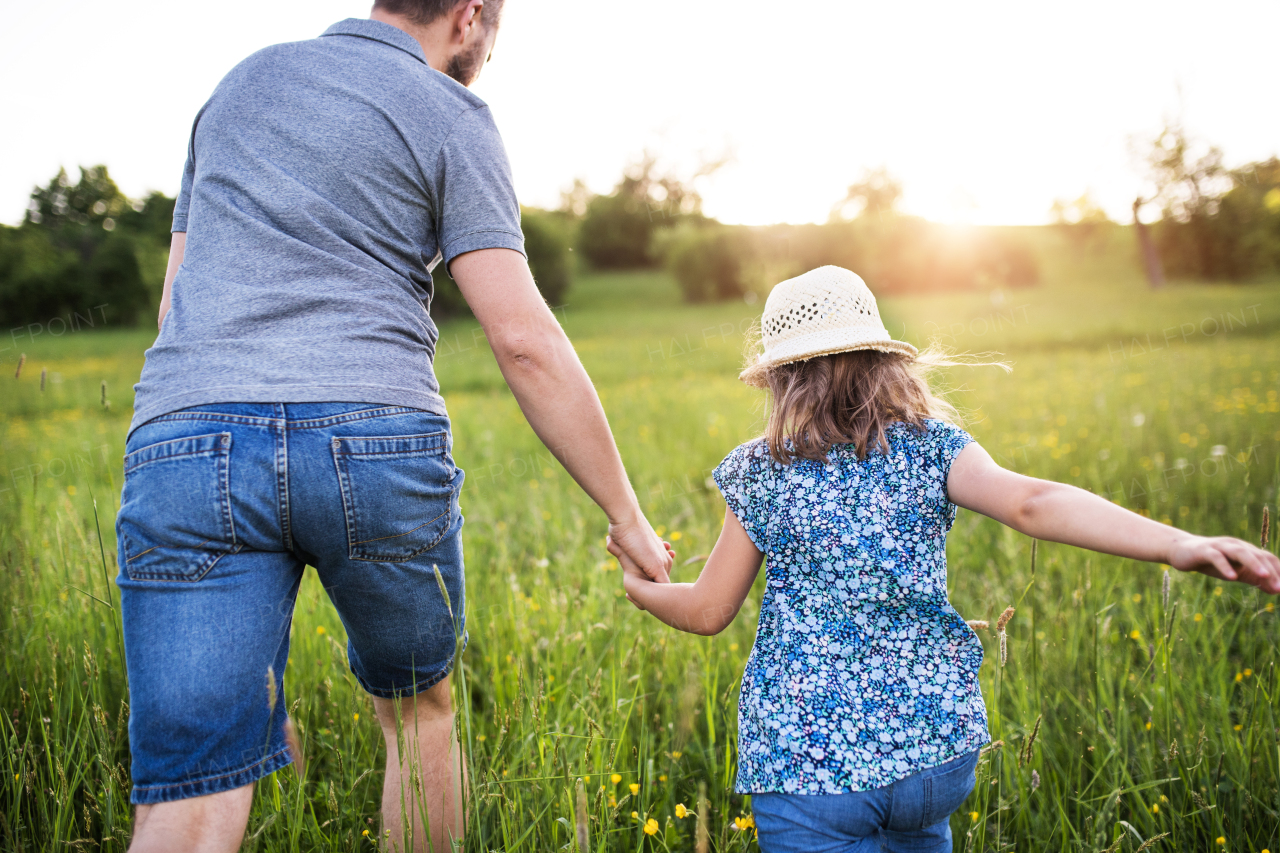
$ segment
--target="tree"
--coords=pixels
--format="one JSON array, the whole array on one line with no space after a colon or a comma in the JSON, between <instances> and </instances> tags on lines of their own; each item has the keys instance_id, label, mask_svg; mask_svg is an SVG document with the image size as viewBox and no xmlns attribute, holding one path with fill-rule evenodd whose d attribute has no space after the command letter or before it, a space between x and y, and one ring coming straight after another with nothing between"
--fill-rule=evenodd
<instances>
[{"instance_id":1,"label":"tree","mask_svg":"<svg viewBox=\"0 0 1280 853\"><path fill-rule=\"evenodd\" d=\"M105 166L81 167L79 180L73 183L63 168L46 185L34 187L23 223L17 229L6 229L0 242L0 306L6 318L20 323L43 322L59 316L99 309L107 323L134 324L147 306L158 300L164 265L173 201L158 193L136 203L125 196L111 178Z\"/></svg>"},{"instance_id":2,"label":"tree","mask_svg":"<svg viewBox=\"0 0 1280 853\"><path fill-rule=\"evenodd\" d=\"M1221 149L1193 140L1178 123L1170 123L1152 143L1147 156L1148 170L1157 192L1149 201L1161 204L1162 218L1154 229L1154 246L1164 267L1174 274L1207 279L1243 280L1271 270L1280 270L1280 165L1276 158L1230 170L1224 165ZM1144 228L1139 226L1139 239L1144 240ZM1278 199L1269 205L1268 198Z\"/></svg>"},{"instance_id":3,"label":"tree","mask_svg":"<svg viewBox=\"0 0 1280 853\"><path fill-rule=\"evenodd\" d=\"M688 218L700 218L702 199L694 185L698 178L710 175L726 162L726 158L703 162L690 179L684 180L672 173L658 174L656 157L647 151L640 160L628 166L613 192L606 196L595 196L587 203L578 236L579 250L592 265L599 268L632 268L652 266L658 259L654 239L655 233ZM564 203L575 202L571 195Z\"/></svg>"},{"instance_id":4,"label":"tree","mask_svg":"<svg viewBox=\"0 0 1280 853\"><path fill-rule=\"evenodd\" d=\"M1086 190L1083 194L1073 201L1055 200L1051 208L1053 221L1059 232L1064 234L1076 249L1099 248L1106 230L1112 223L1106 213L1093 198L1090 192Z\"/></svg>"},{"instance_id":5,"label":"tree","mask_svg":"<svg viewBox=\"0 0 1280 853\"><path fill-rule=\"evenodd\" d=\"M884 166L866 170L861 180L849 186L845 197L833 207L830 216L831 222L846 221L865 216L879 218L895 214L903 193L901 183L890 174Z\"/></svg>"}]
</instances>

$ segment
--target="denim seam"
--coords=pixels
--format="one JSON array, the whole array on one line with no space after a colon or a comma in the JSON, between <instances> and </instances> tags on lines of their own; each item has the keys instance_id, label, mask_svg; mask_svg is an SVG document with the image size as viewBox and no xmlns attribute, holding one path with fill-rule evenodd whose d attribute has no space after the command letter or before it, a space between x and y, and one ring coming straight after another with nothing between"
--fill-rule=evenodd
<instances>
[{"instance_id":1,"label":"denim seam","mask_svg":"<svg viewBox=\"0 0 1280 853\"><path fill-rule=\"evenodd\" d=\"M462 648L456 652L454 657L449 660L440 671L425 679L415 681L411 687L403 689L391 689L375 688L358 672L352 666L351 670L365 691L378 698L395 699L416 695L424 692L439 683L453 672L455 662L468 645L469 637L464 628L462 639Z\"/></svg>"},{"instance_id":2,"label":"denim seam","mask_svg":"<svg viewBox=\"0 0 1280 853\"><path fill-rule=\"evenodd\" d=\"M126 453L123 457L124 473L126 474L152 463L184 458L192 456L226 454L228 447L226 443L229 439L230 433L210 433L203 436L190 436L152 443ZM220 440L216 448L210 449L199 449L150 458L130 465L129 458L136 457L144 451L165 445L208 438L217 436Z\"/></svg>"},{"instance_id":3,"label":"denim seam","mask_svg":"<svg viewBox=\"0 0 1280 853\"><path fill-rule=\"evenodd\" d=\"M282 418L276 427L278 434L275 444L277 488L277 507L282 535L282 545L286 551L293 551L290 498L288 484L288 437L287 420ZM284 407L280 405L281 415ZM285 428L279 428L282 423Z\"/></svg>"},{"instance_id":4,"label":"denim seam","mask_svg":"<svg viewBox=\"0 0 1280 853\"><path fill-rule=\"evenodd\" d=\"M306 419L287 422L287 429L307 429L320 428L354 421L405 414L427 414L437 418L442 416L411 407L384 407L376 409L364 410L324 418Z\"/></svg>"},{"instance_id":5,"label":"denim seam","mask_svg":"<svg viewBox=\"0 0 1280 853\"><path fill-rule=\"evenodd\" d=\"M287 746L242 768L211 776L189 779L175 783L142 786L138 785L133 786L134 792L141 792L171 790L177 790L192 786L202 785L223 779L253 772L254 770L279 758L289 756L288 747Z\"/></svg>"},{"instance_id":6,"label":"denim seam","mask_svg":"<svg viewBox=\"0 0 1280 853\"><path fill-rule=\"evenodd\" d=\"M231 502L231 494L229 482L229 463L232 446L232 438L231 433L222 433L221 446L223 451L220 455L218 471L221 489L220 500L226 521L226 527L230 535L229 541L233 547L238 547L235 531Z\"/></svg>"},{"instance_id":7,"label":"denim seam","mask_svg":"<svg viewBox=\"0 0 1280 853\"><path fill-rule=\"evenodd\" d=\"M270 426L284 419L287 429L305 429L320 428L347 422L405 414L426 414L436 418L445 416L412 407L380 407L321 418L312 418L295 421L291 421L286 418L267 418L255 416L213 412L174 412L148 419L144 425L162 422L185 421L206 421L235 423L256 426Z\"/></svg>"}]
</instances>

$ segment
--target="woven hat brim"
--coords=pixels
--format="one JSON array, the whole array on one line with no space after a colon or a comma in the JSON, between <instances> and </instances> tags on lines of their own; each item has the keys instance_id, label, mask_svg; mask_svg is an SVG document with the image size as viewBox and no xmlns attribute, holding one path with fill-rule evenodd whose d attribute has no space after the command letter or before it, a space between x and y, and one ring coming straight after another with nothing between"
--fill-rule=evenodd
<instances>
[{"instance_id":1,"label":"woven hat brim","mask_svg":"<svg viewBox=\"0 0 1280 853\"><path fill-rule=\"evenodd\" d=\"M770 369L781 365L837 353L867 350L902 354L914 358L919 354L917 348L908 343L890 338L886 333L871 337L843 332L822 332L789 341L762 354L757 363L743 370L739 376L740 380L752 386L761 388L768 387L765 378Z\"/></svg>"}]
</instances>

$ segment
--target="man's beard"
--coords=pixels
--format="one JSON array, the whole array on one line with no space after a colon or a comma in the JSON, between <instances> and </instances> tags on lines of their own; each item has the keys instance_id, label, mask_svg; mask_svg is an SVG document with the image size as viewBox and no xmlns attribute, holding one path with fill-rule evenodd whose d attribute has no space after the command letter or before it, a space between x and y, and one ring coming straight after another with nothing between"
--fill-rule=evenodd
<instances>
[{"instance_id":1,"label":"man's beard","mask_svg":"<svg viewBox=\"0 0 1280 853\"><path fill-rule=\"evenodd\" d=\"M482 38L466 52L456 55L449 60L445 70L446 74L464 86L469 87L478 77L487 59L488 53L486 47L488 39Z\"/></svg>"}]
</instances>

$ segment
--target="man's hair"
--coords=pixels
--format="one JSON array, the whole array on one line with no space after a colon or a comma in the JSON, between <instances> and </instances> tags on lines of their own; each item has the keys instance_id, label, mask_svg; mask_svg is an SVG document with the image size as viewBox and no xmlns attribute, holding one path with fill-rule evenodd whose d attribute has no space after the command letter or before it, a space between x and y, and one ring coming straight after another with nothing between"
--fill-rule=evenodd
<instances>
[{"instance_id":1,"label":"man's hair","mask_svg":"<svg viewBox=\"0 0 1280 853\"><path fill-rule=\"evenodd\" d=\"M391 13L405 16L414 23L421 26L428 25L452 11L462 0L375 0L374 7ZM485 0L481 20L486 27L492 26L499 17L504 0Z\"/></svg>"}]
</instances>

